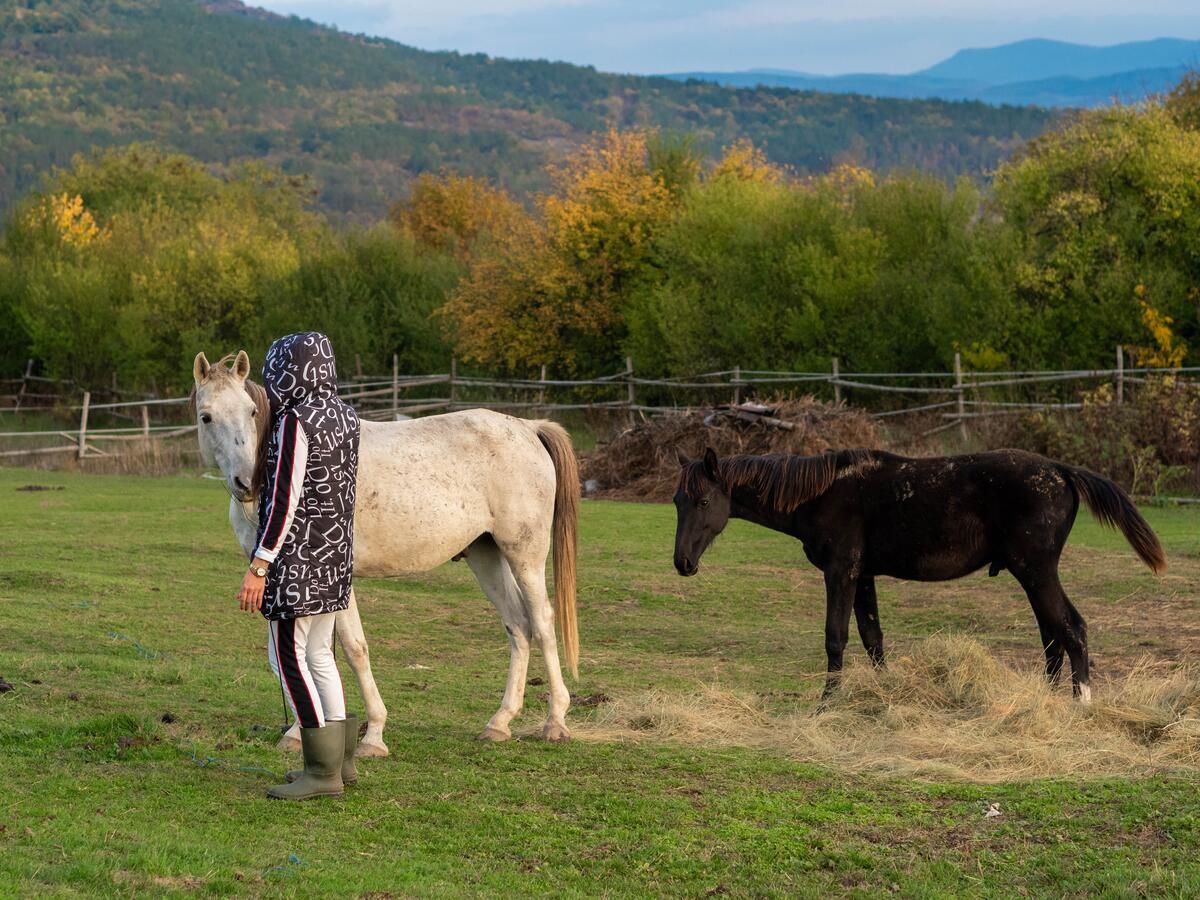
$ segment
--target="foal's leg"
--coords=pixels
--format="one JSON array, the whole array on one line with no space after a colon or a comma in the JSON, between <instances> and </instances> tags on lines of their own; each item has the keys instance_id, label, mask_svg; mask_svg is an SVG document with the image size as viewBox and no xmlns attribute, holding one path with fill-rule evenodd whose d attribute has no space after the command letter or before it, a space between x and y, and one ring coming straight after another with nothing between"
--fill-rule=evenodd
<instances>
[{"instance_id":1,"label":"foal's leg","mask_svg":"<svg viewBox=\"0 0 1200 900\"><path fill-rule=\"evenodd\" d=\"M349 606L336 614L335 625L337 637L356 676L366 706L367 730L355 754L359 757L385 757L389 755L389 750L383 739L383 732L387 717L387 711L372 673L369 657L369 649L362 626L354 591L351 589Z\"/></svg>"},{"instance_id":2,"label":"foal's leg","mask_svg":"<svg viewBox=\"0 0 1200 900\"><path fill-rule=\"evenodd\" d=\"M563 678L559 661L553 609L548 598L545 581L546 559L550 548L546 546L537 549L529 548L509 556L513 572L524 599L529 622L542 650L549 687L549 711L543 730L544 740L557 742L570 740L570 734L564 720L570 704L570 695Z\"/></svg>"},{"instance_id":3,"label":"foal's leg","mask_svg":"<svg viewBox=\"0 0 1200 900\"><path fill-rule=\"evenodd\" d=\"M838 685L843 664L844 650L848 640L850 614L856 597L857 579L844 570L830 568L825 574L827 596L827 609L825 630L827 661L827 679L821 700L827 699Z\"/></svg>"},{"instance_id":4,"label":"foal's leg","mask_svg":"<svg viewBox=\"0 0 1200 900\"><path fill-rule=\"evenodd\" d=\"M1052 684L1058 684L1061 679L1061 672L1065 653L1063 645L1057 639L1055 630L1045 621L1037 605L1031 603L1041 636L1045 660L1045 668L1047 680Z\"/></svg>"},{"instance_id":5,"label":"foal's leg","mask_svg":"<svg viewBox=\"0 0 1200 900\"><path fill-rule=\"evenodd\" d=\"M873 665L879 667L884 665L883 635L879 619L874 577L863 575L858 579L854 604L854 609L858 630L864 646Z\"/></svg>"},{"instance_id":6,"label":"foal's leg","mask_svg":"<svg viewBox=\"0 0 1200 900\"><path fill-rule=\"evenodd\" d=\"M1073 693L1086 703L1091 699L1086 623L1068 599L1059 581L1056 564L1052 563L1014 573L1027 593L1042 628L1044 646L1048 648L1057 647L1053 652L1059 655L1057 664L1061 669L1061 652L1065 651L1071 662ZM1048 674L1051 668L1051 649L1046 650Z\"/></svg>"},{"instance_id":7,"label":"foal's leg","mask_svg":"<svg viewBox=\"0 0 1200 900\"><path fill-rule=\"evenodd\" d=\"M511 737L509 723L522 709L529 656L531 630L519 590L510 567L492 538L486 534L471 544L465 558L484 591L499 613L510 643L510 665L506 687L500 707L479 736L479 740L504 741Z\"/></svg>"},{"instance_id":8,"label":"foal's leg","mask_svg":"<svg viewBox=\"0 0 1200 900\"><path fill-rule=\"evenodd\" d=\"M1062 598L1067 610L1069 631L1076 637L1079 645L1079 662L1072 656L1073 691L1085 705L1091 703L1090 673L1090 661L1088 648L1086 623L1082 616L1069 600L1063 590Z\"/></svg>"}]
</instances>

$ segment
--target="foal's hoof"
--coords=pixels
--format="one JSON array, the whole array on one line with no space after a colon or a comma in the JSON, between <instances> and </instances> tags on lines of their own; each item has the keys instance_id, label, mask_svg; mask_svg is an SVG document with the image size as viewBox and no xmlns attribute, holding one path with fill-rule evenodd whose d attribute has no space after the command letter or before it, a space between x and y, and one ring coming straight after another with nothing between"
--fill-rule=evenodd
<instances>
[{"instance_id":1,"label":"foal's hoof","mask_svg":"<svg viewBox=\"0 0 1200 900\"><path fill-rule=\"evenodd\" d=\"M502 730L489 726L478 735L477 739L481 741L494 742L501 742L510 740L512 734L506 730Z\"/></svg>"},{"instance_id":2,"label":"foal's hoof","mask_svg":"<svg viewBox=\"0 0 1200 900\"><path fill-rule=\"evenodd\" d=\"M356 758L383 758L389 756L389 749L383 742L373 743L369 743L364 740L358 744L355 754Z\"/></svg>"},{"instance_id":3,"label":"foal's hoof","mask_svg":"<svg viewBox=\"0 0 1200 900\"><path fill-rule=\"evenodd\" d=\"M1077 699L1082 705L1087 706L1091 704L1092 697L1090 685L1085 684L1080 684L1078 687Z\"/></svg>"},{"instance_id":4,"label":"foal's hoof","mask_svg":"<svg viewBox=\"0 0 1200 900\"><path fill-rule=\"evenodd\" d=\"M547 742L564 743L570 741L571 737L569 730L563 725L555 723L547 723L544 727L542 736Z\"/></svg>"}]
</instances>

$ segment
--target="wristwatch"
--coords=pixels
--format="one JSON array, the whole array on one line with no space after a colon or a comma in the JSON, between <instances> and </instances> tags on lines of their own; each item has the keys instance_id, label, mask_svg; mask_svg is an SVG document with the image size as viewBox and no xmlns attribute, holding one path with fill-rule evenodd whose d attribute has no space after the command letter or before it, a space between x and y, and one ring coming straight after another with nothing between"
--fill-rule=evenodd
<instances>
[{"instance_id":1,"label":"wristwatch","mask_svg":"<svg viewBox=\"0 0 1200 900\"><path fill-rule=\"evenodd\" d=\"M266 567L258 566L251 564L249 568L249 571L258 577L265 578L267 574L268 570Z\"/></svg>"}]
</instances>

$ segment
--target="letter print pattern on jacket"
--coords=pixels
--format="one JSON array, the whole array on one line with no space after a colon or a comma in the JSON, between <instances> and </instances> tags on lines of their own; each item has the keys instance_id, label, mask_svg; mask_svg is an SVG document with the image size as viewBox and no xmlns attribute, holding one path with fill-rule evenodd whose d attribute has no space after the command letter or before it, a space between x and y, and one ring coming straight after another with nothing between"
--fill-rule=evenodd
<instances>
[{"instance_id":1,"label":"letter print pattern on jacket","mask_svg":"<svg viewBox=\"0 0 1200 900\"><path fill-rule=\"evenodd\" d=\"M259 506L259 527L255 556L269 561L262 611L271 621L345 610L349 603L353 557L353 525L360 425L356 412L337 397L335 360L329 340L317 331L286 335L273 343L264 361L263 381L271 402L272 426L265 468L265 482Z\"/></svg>"}]
</instances>

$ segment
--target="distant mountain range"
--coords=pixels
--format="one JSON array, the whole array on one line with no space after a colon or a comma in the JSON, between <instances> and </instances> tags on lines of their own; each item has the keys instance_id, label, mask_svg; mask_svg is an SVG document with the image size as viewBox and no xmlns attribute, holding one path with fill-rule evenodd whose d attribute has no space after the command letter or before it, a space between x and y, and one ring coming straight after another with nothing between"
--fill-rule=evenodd
<instances>
[{"instance_id":1,"label":"distant mountain range","mask_svg":"<svg viewBox=\"0 0 1200 900\"><path fill-rule=\"evenodd\" d=\"M255 159L313 179L321 208L342 219L378 220L420 173L447 170L484 177L524 196L550 187L547 165L559 163L575 148L612 128L655 127L692 137L698 150L712 155L740 139L750 139L774 161L804 172L821 172L844 160L881 170L918 168L943 177L984 177L1010 153L1058 121L1058 113L1037 108L831 95L775 89L733 89L715 84L602 73L589 67L446 52L426 52L388 40L347 33L245 6L237 0L62 0L34 3L0 1L0 220L49 168L68 164L76 152L143 141L187 153L216 167Z\"/></svg>"},{"instance_id":2,"label":"distant mountain range","mask_svg":"<svg viewBox=\"0 0 1200 900\"><path fill-rule=\"evenodd\" d=\"M905 99L975 100L993 104L1034 105L1052 107L1095 107L1115 101L1133 102L1174 87L1189 70L1200 69L1200 41L1165 38L1100 47L1038 39L1026 40L991 48L963 50L927 69L906 75L866 74L824 76L789 70L759 69L737 72L691 72L668 75L673 79L708 81L739 87L771 87Z\"/></svg>"}]
</instances>

